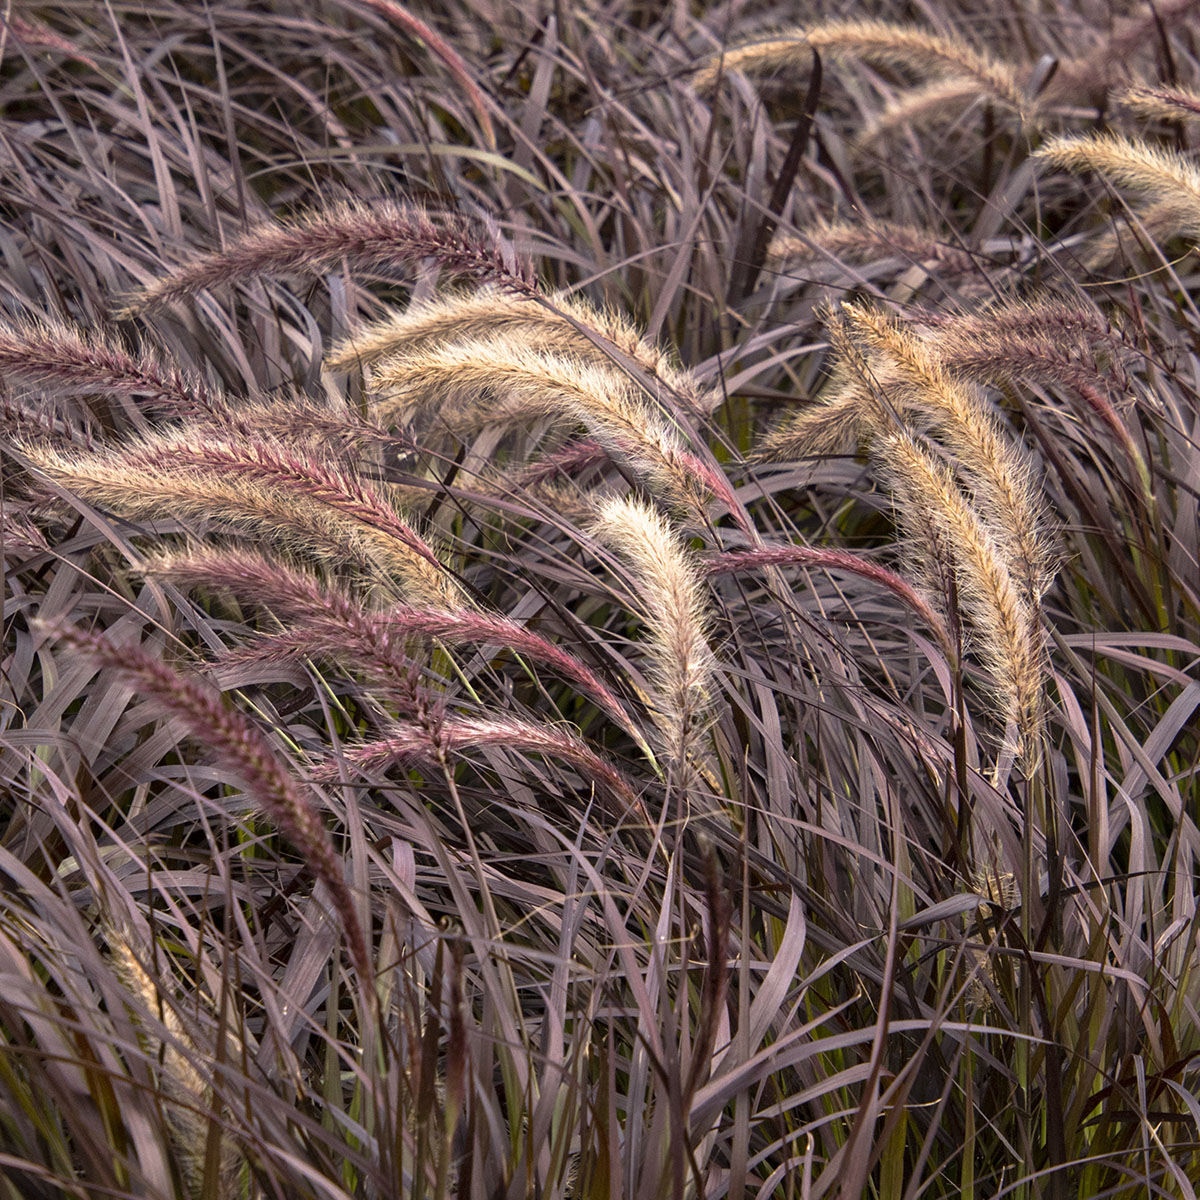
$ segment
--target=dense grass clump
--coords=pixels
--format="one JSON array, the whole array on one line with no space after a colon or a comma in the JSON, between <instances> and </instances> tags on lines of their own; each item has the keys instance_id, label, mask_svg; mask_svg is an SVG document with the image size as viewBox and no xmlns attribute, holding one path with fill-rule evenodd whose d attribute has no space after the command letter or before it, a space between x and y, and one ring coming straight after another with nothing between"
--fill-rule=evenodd
<instances>
[{"instance_id":1,"label":"dense grass clump","mask_svg":"<svg viewBox=\"0 0 1200 1200\"><path fill-rule=\"evenodd\" d=\"M1200 1180L1200 719L1200 330L1194 248L1200 237L1195 0L1103 6L811 6L794 25L763 5L344 0L251 6L118 3L12 11L2 19L0 530L5 575L0 782L0 1198L683 1200L1193 1197Z\"/></svg>"}]
</instances>

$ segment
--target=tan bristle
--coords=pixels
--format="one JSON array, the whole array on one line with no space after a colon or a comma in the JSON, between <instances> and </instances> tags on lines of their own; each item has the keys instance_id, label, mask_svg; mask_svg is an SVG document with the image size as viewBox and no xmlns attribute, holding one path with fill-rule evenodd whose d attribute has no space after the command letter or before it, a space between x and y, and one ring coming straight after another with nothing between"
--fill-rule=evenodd
<instances>
[{"instance_id":1,"label":"tan bristle","mask_svg":"<svg viewBox=\"0 0 1200 1200\"><path fill-rule=\"evenodd\" d=\"M601 502L591 533L614 550L628 563L641 604L647 635L646 647L654 666L654 692L651 715L659 729L667 755L685 780L694 777L693 753L698 731L703 727L712 703L715 661L709 642L705 581L696 563L666 519L646 502L630 497L614 497Z\"/></svg>"},{"instance_id":2,"label":"tan bristle","mask_svg":"<svg viewBox=\"0 0 1200 1200\"><path fill-rule=\"evenodd\" d=\"M768 39L731 48L709 59L694 75L694 85L703 92L711 89L721 74L737 71L756 77L794 66L807 70L814 49L824 57L860 59L873 64L900 67L928 77L956 76L971 80L981 92L1021 115L1026 111L1026 101L1014 68L981 54L960 39L936 34L914 27L879 21L865 20L830 22L787 31Z\"/></svg>"}]
</instances>

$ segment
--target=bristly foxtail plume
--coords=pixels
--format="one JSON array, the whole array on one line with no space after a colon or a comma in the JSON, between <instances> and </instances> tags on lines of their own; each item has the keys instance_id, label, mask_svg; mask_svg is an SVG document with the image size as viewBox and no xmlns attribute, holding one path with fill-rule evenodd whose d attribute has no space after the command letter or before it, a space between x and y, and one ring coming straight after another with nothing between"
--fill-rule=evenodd
<instances>
[{"instance_id":1,"label":"bristly foxtail plume","mask_svg":"<svg viewBox=\"0 0 1200 1200\"><path fill-rule=\"evenodd\" d=\"M609 462L609 457L600 444L591 438L577 438L525 467L516 478L515 485L519 488L536 488L550 481L573 478L593 467Z\"/></svg>"},{"instance_id":2,"label":"bristly foxtail plume","mask_svg":"<svg viewBox=\"0 0 1200 1200\"><path fill-rule=\"evenodd\" d=\"M370 203L352 202L312 213L292 223L264 225L234 240L226 250L200 255L134 293L122 313L127 316L185 298L212 287L268 276L320 272L345 262L358 269L377 267L413 267L426 260L435 262L449 274L499 286L523 295L535 295L534 283L508 266L500 248L459 215L434 218L421 210L385 200Z\"/></svg>"},{"instance_id":3,"label":"bristly foxtail plume","mask_svg":"<svg viewBox=\"0 0 1200 1200\"><path fill-rule=\"evenodd\" d=\"M853 371L845 358L839 356L834 363L831 378L823 389L818 401L782 418L764 436L754 450L753 460L764 462L854 454L868 434L873 422L872 406L864 380Z\"/></svg>"},{"instance_id":4,"label":"bristly foxtail plume","mask_svg":"<svg viewBox=\"0 0 1200 1200\"><path fill-rule=\"evenodd\" d=\"M187 551L153 556L143 567L146 573L183 587L227 591L240 600L269 611L288 627L283 633L265 636L245 650L224 657L246 660L326 656L394 681L408 672L400 650L409 637L436 639L447 645L497 645L551 668L581 688L614 720L636 737L638 733L615 695L581 660L542 635L505 616L468 609L426 608L404 605L369 609L337 579L322 580L279 559L253 551L201 546Z\"/></svg>"},{"instance_id":5,"label":"bristly foxtail plume","mask_svg":"<svg viewBox=\"0 0 1200 1200\"><path fill-rule=\"evenodd\" d=\"M445 297L395 312L351 334L329 351L324 365L338 372L371 365L392 355L408 355L441 343L491 336L524 339L543 350L573 356L594 366L613 368L613 355L604 349L607 342L653 378L662 382L694 412L709 413L721 398L705 390L691 373L676 366L664 349L640 335L630 322L613 310L598 308L575 296L555 295L543 299L514 294L495 287L474 293ZM595 335L590 338L579 326Z\"/></svg>"},{"instance_id":6,"label":"bristly foxtail plume","mask_svg":"<svg viewBox=\"0 0 1200 1200\"><path fill-rule=\"evenodd\" d=\"M5 376L54 389L78 389L131 397L144 396L151 402L167 406L172 412L182 415L209 411L220 399L203 381L164 361L148 350L132 352L115 340L58 321L42 320L35 323L0 324L0 370Z\"/></svg>"},{"instance_id":7,"label":"bristly foxtail plume","mask_svg":"<svg viewBox=\"0 0 1200 1200\"><path fill-rule=\"evenodd\" d=\"M714 693L715 659L709 644L706 592L702 571L667 520L647 502L631 497L612 497L601 502L591 532L628 564L646 628L646 648L652 664L652 717L658 728L668 759L685 789L695 776L694 747L710 711Z\"/></svg>"},{"instance_id":8,"label":"bristly foxtail plume","mask_svg":"<svg viewBox=\"0 0 1200 1200\"><path fill-rule=\"evenodd\" d=\"M164 997L162 988L141 963L125 935L111 928L106 936L113 951L113 963L117 976L140 1004L143 1011L160 1019L168 1036L161 1038L147 1036L161 1065L160 1076L164 1093L174 1102L167 1109L174 1148L188 1194L199 1200L205 1193L207 1148L213 1120L222 1125L229 1111L213 1112L213 1085L195 1065L212 1057L211 1047L200 1048L177 1014L178 1001L175 996ZM218 1195L235 1195L243 1161L242 1153L225 1132L218 1133ZM141 1014L132 1010L136 1021Z\"/></svg>"},{"instance_id":9,"label":"bristly foxtail plume","mask_svg":"<svg viewBox=\"0 0 1200 1200\"><path fill-rule=\"evenodd\" d=\"M1002 703L1005 723L1016 731L1015 750L1030 773L1040 762L1044 713L1045 644L1037 613L1026 600L990 530L960 490L951 473L906 431L884 432L873 443L873 459L893 495L899 520L912 535L923 541L931 530L938 543L933 549L939 562L949 556L961 610L968 616L975 634L974 647L994 682Z\"/></svg>"},{"instance_id":10,"label":"bristly foxtail plume","mask_svg":"<svg viewBox=\"0 0 1200 1200\"><path fill-rule=\"evenodd\" d=\"M1141 116L1162 120L1193 121L1200 120L1200 92L1188 89L1163 85L1138 85L1116 90L1112 97L1116 103Z\"/></svg>"},{"instance_id":11,"label":"bristly foxtail plume","mask_svg":"<svg viewBox=\"0 0 1200 1200\"><path fill-rule=\"evenodd\" d=\"M450 755L461 756L479 748L492 747L558 758L576 768L593 782L602 785L644 820L649 820L630 780L607 759L598 754L577 734L563 726L491 714L480 717L446 716L433 731L414 724L396 724L386 728L381 739L341 749L338 759L328 759L314 769L313 778L328 783L339 778L339 759L365 771L382 770L394 765L442 761Z\"/></svg>"},{"instance_id":12,"label":"bristly foxtail plume","mask_svg":"<svg viewBox=\"0 0 1200 1200\"><path fill-rule=\"evenodd\" d=\"M208 430L214 437L240 438L249 442L267 440L338 458L350 451L359 451L372 447L399 455L415 452L416 446L411 439L367 420L343 398L322 402L300 394L258 396L219 403L188 423L191 431Z\"/></svg>"},{"instance_id":13,"label":"bristly foxtail plume","mask_svg":"<svg viewBox=\"0 0 1200 1200\"><path fill-rule=\"evenodd\" d=\"M972 81L981 93L1024 117L1028 104L1014 68L981 54L959 38L935 34L919 28L880 21L831 21L806 28L798 27L763 40L732 48L710 58L697 72L693 82L699 91L710 90L722 72L739 71L756 77L792 66L807 67L814 49L824 57L859 59L877 65L903 68L928 77L958 76Z\"/></svg>"},{"instance_id":14,"label":"bristly foxtail plume","mask_svg":"<svg viewBox=\"0 0 1200 1200\"><path fill-rule=\"evenodd\" d=\"M975 254L947 242L933 233L916 227L889 222L863 219L850 222L820 221L804 231L803 235L787 234L777 236L772 243L767 262L778 271L822 259L824 254L859 262L868 262L883 258L898 257L912 263L933 263L944 270L958 274L967 274L978 270L980 265Z\"/></svg>"},{"instance_id":15,"label":"bristly foxtail plume","mask_svg":"<svg viewBox=\"0 0 1200 1200\"><path fill-rule=\"evenodd\" d=\"M708 497L721 499L736 516L740 509L725 479L686 448L675 428L661 411L652 408L628 377L610 367L596 366L576 357L531 349L525 342L502 336L458 340L383 361L368 379L368 390L375 398L375 418L385 426L398 421L407 413L433 407L447 416L479 408L487 397L491 413L501 421L545 417L578 421L607 452L644 479L657 494L703 518Z\"/></svg>"},{"instance_id":16,"label":"bristly foxtail plume","mask_svg":"<svg viewBox=\"0 0 1200 1200\"><path fill-rule=\"evenodd\" d=\"M1200 238L1200 170L1176 151L1114 135L1086 135L1082 136L1062 136L1051 139L1036 152L1033 157L1071 172L1094 171L1108 179L1114 187L1145 195L1154 203L1152 211L1156 211L1154 235L1160 237L1173 233L1191 238Z\"/></svg>"},{"instance_id":17,"label":"bristly foxtail plume","mask_svg":"<svg viewBox=\"0 0 1200 1200\"><path fill-rule=\"evenodd\" d=\"M845 334L859 343L869 364L881 363L887 382L886 393L904 420L916 417L932 427L954 459L985 525L1030 604L1036 607L1054 575L1046 545L1044 504L1032 481L1028 458L1002 430L975 388L947 372L937 355L936 339L924 340L876 309L863 305L847 304L842 307Z\"/></svg>"},{"instance_id":18,"label":"bristly foxtail plume","mask_svg":"<svg viewBox=\"0 0 1200 1200\"><path fill-rule=\"evenodd\" d=\"M1113 399L1127 392L1130 384L1125 362L1133 351L1104 314L1084 306L1045 298L1005 302L976 313L947 316L920 313L921 322L932 321L939 357L949 370L973 380L1003 386L1022 380L1065 386L1076 393L1097 415L1119 441L1146 494L1153 488L1145 458ZM1097 359L1097 350L1105 360L1103 367Z\"/></svg>"},{"instance_id":19,"label":"bristly foxtail plume","mask_svg":"<svg viewBox=\"0 0 1200 1200\"><path fill-rule=\"evenodd\" d=\"M219 762L242 780L248 791L305 859L314 876L325 884L343 925L350 956L364 986L368 986L372 977L371 961L352 896L346 884L343 867L315 803L281 765L263 733L244 714L226 707L219 694L195 678L184 676L137 646L118 646L100 636L72 626L43 624L43 630L65 647L90 660L97 667L113 671L183 722L189 733L207 747Z\"/></svg>"},{"instance_id":20,"label":"bristly foxtail plume","mask_svg":"<svg viewBox=\"0 0 1200 1200\"><path fill-rule=\"evenodd\" d=\"M939 358L950 368L989 382L1007 382L1020 378L1046 379L1075 386L1083 372L1092 385L1124 391L1130 387L1126 364L1138 354L1132 342L1108 314L1079 302L1065 301L1052 296L1032 296L993 303L974 313L944 313L913 309L907 315L914 324L931 327ZM1097 362L1097 353L1105 359L1104 372Z\"/></svg>"},{"instance_id":21,"label":"bristly foxtail plume","mask_svg":"<svg viewBox=\"0 0 1200 1200\"><path fill-rule=\"evenodd\" d=\"M31 464L61 485L128 518L142 520L173 516L181 519L224 520L250 532L281 536L330 557L365 562L422 603L461 604L460 590L427 542L400 516L384 494L368 482L298 447L269 441L224 438L203 427L198 430L169 430L91 454L58 452L33 442L19 448Z\"/></svg>"}]
</instances>

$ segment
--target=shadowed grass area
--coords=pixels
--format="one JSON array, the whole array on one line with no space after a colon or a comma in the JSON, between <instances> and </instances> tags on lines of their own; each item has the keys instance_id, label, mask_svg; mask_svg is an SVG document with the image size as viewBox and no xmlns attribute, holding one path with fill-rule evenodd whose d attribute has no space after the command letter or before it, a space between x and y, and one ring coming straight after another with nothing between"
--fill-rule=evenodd
<instances>
[{"instance_id":1,"label":"shadowed grass area","mask_svg":"<svg viewBox=\"0 0 1200 1200\"><path fill-rule=\"evenodd\" d=\"M203 6L163 3L24 7L1 18L0 539L5 575L0 722L0 1200L410 1200L902 1200L1193 1197L1200 1182L1200 790L1200 461L1196 2L993 8L968 0L782 13L765 5L352 0Z\"/></svg>"}]
</instances>

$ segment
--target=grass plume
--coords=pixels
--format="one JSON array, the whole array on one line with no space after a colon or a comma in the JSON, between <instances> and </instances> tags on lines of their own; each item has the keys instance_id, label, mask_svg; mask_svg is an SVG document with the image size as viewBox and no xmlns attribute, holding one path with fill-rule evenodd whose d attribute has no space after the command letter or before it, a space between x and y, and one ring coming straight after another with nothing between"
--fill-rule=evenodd
<instances>
[{"instance_id":1,"label":"grass plume","mask_svg":"<svg viewBox=\"0 0 1200 1200\"><path fill-rule=\"evenodd\" d=\"M1051 139L1036 151L1034 157L1047 165L1076 173L1091 171L1100 174L1119 190L1126 190L1146 197L1155 204L1154 234L1161 237L1169 233L1194 238L1200 237L1200 171L1177 151L1113 134L1063 135Z\"/></svg>"},{"instance_id":2,"label":"grass plume","mask_svg":"<svg viewBox=\"0 0 1200 1200\"><path fill-rule=\"evenodd\" d=\"M894 382L887 395L907 414L917 414L928 419L959 466L965 482L1023 590L1036 605L1048 585L1053 572L1045 542L1043 505L1032 481L1029 461L1003 432L977 392L948 373L932 346L871 307L847 304L842 309L848 337L859 342L872 362L876 356L885 363L886 378Z\"/></svg>"},{"instance_id":3,"label":"grass plume","mask_svg":"<svg viewBox=\"0 0 1200 1200\"><path fill-rule=\"evenodd\" d=\"M426 260L435 262L449 274L483 283L494 283L528 296L535 291L529 279L510 268L499 248L459 216L433 218L422 210L381 199L369 205L355 202L313 212L289 224L264 225L236 239L226 250L200 256L172 270L128 298L123 315L129 316L192 296L201 291L266 276L316 273L345 262L357 269L378 267L411 269Z\"/></svg>"},{"instance_id":4,"label":"grass plume","mask_svg":"<svg viewBox=\"0 0 1200 1200\"><path fill-rule=\"evenodd\" d=\"M520 753L530 752L562 760L579 770L590 780L603 786L626 805L644 815L630 782L611 764L597 754L577 735L564 727L523 721L508 717L486 718L446 717L431 730L417 725L394 725L379 739L362 745L347 747L342 753L345 762L362 771L381 771L393 766L406 766L423 762L444 762L448 756L462 756L483 748L498 748ZM315 777L328 782L338 778L338 762L327 762L316 769Z\"/></svg>"},{"instance_id":5,"label":"grass plume","mask_svg":"<svg viewBox=\"0 0 1200 1200\"><path fill-rule=\"evenodd\" d=\"M214 1121L219 1125L227 1118L227 1111L213 1112L213 1083L196 1065L211 1056L211 1048L200 1046L181 1020L178 1009L180 997L165 992L141 962L127 937L113 930L108 936L117 973L144 1010L161 1021L167 1035L159 1039L147 1029L146 1038L157 1046L164 1091L173 1101L168 1114L174 1138L174 1148L189 1196L202 1198L205 1188L207 1148ZM218 1129L218 1177L227 1195L237 1188L243 1165L242 1155L226 1131Z\"/></svg>"},{"instance_id":6,"label":"grass plume","mask_svg":"<svg viewBox=\"0 0 1200 1200\"><path fill-rule=\"evenodd\" d=\"M707 413L716 403L689 373L677 368L663 349L639 335L632 323L612 310L600 309L579 298L563 295L535 298L494 288L431 300L380 319L344 339L328 352L325 365L331 370L346 371L358 366L368 367L392 356L409 356L443 344L493 337L499 342L537 344L543 351L574 358L601 369L614 367L613 356L603 348L608 343L653 378L662 382L692 410Z\"/></svg>"},{"instance_id":7,"label":"grass plume","mask_svg":"<svg viewBox=\"0 0 1200 1200\"><path fill-rule=\"evenodd\" d=\"M332 561L353 561L379 572L403 590L431 601L443 601L458 590L431 548L374 488L314 456L264 440L248 446L208 436L190 437L171 432L96 453L64 452L33 443L22 446L23 455L43 474L76 494L133 520L176 519L225 522L248 533L275 537Z\"/></svg>"},{"instance_id":8,"label":"grass plume","mask_svg":"<svg viewBox=\"0 0 1200 1200\"><path fill-rule=\"evenodd\" d=\"M44 320L22 324L0 325L0 366L6 375L48 389L74 389L126 396L143 396L181 415L209 410L218 399L202 381L146 349L134 354L113 339L56 321Z\"/></svg>"},{"instance_id":9,"label":"grass plume","mask_svg":"<svg viewBox=\"0 0 1200 1200\"><path fill-rule=\"evenodd\" d=\"M899 257L911 263L933 263L946 271L966 275L980 268L975 255L947 242L928 231L892 222L860 221L820 221L805 230L804 235L780 234L771 244L767 262L775 269L787 271L820 259L823 253L857 262L866 262L889 257Z\"/></svg>"},{"instance_id":10,"label":"grass plume","mask_svg":"<svg viewBox=\"0 0 1200 1200\"><path fill-rule=\"evenodd\" d=\"M1118 90L1114 96L1116 102L1139 116L1166 121L1192 121L1200 119L1200 91L1163 85L1153 86L1142 84Z\"/></svg>"},{"instance_id":11,"label":"grass plume","mask_svg":"<svg viewBox=\"0 0 1200 1200\"><path fill-rule=\"evenodd\" d=\"M768 4L533 5L424 0L155 4L25 6L0 24L5 89L0 535L5 580L0 768L0 1199L539 1196L542 1200L1028 1197L1191 1196L1200 1177L1195 869L1200 838L1200 551L1195 260L1173 237L1197 230L1195 0L990 7L951 0L804 10L780 33ZM128 296L139 328L111 319ZM48 638L66 620L93 633Z\"/></svg>"},{"instance_id":12,"label":"grass plume","mask_svg":"<svg viewBox=\"0 0 1200 1200\"><path fill-rule=\"evenodd\" d=\"M646 648L654 669L653 718L658 727L669 759L684 781L691 778L691 760L699 732L703 727L711 705L715 659L709 644L707 608L702 574L665 518L646 503L631 497L614 497L600 503L592 535L615 550L629 566L645 624Z\"/></svg>"},{"instance_id":13,"label":"grass plume","mask_svg":"<svg viewBox=\"0 0 1200 1200\"><path fill-rule=\"evenodd\" d=\"M663 412L653 409L624 374L576 357L544 351L506 337L495 335L461 340L384 360L368 379L368 389L375 398L375 418L383 424L399 423L407 414L433 410L459 420L464 412L481 411L490 419L505 422L549 418L580 423L606 451L675 502L702 515L708 495L715 495L736 508L725 481L689 452Z\"/></svg>"},{"instance_id":14,"label":"grass plume","mask_svg":"<svg viewBox=\"0 0 1200 1200\"><path fill-rule=\"evenodd\" d=\"M951 473L906 432L890 432L877 438L873 457L895 500L898 519L921 538L927 523L938 533L937 554L949 552L959 603L974 627L973 649L983 661L1000 694L1007 723L1015 730L1015 748L1030 772L1040 763L1044 708L1044 645L1038 617L1026 598L1026 589L1010 570L1004 553L992 534L993 526L985 524L957 485Z\"/></svg>"},{"instance_id":15,"label":"grass plume","mask_svg":"<svg viewBox=\"0 0 1200 1200\"><path fill-rule=\"evenodd\" d=\"M952 76L971 81L981 93L1019 114L1025 112L1026 102L1015 70L1007 64L980 53L960 38L936 34L920 28L875 20L845 20L789 29L771 38L727 49L704 64L693 78L696 88L702 91L710 90L721 72L737 71L757 77L795 66L807 67L812 49L825 57L859 59L874 65L903 68L924 76Z\"/></svg>"},{"instance_id":16,"label":"grass plume","mask_svg":"<svg viewBox=\"0 0 1200 1200\"><path fill-rule=\"evenodd\" d=\"M277 660L289 657L332 656L353 664L372 664L395 682L408 674L401 648L411 638L434 639L451 646L493 644L551 668L583 689L615 722L632 731L629 719L617 697L584 663L543 636L502 615L465 608L421 608L403 604L369 609L345 588L253 551L200 547L184 552L159 556L146 563L147 572L183 587L227 591L244 601L267 609L290 626L286 632L262 638L243 655Z\"/></svg>"}]
</instances>

